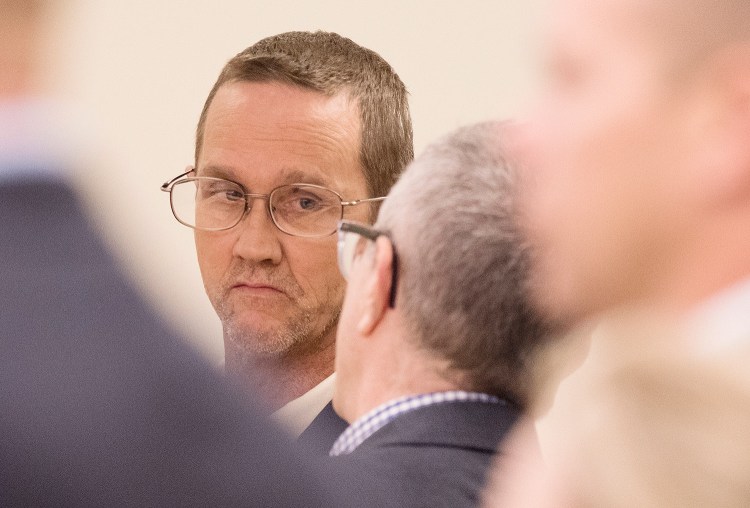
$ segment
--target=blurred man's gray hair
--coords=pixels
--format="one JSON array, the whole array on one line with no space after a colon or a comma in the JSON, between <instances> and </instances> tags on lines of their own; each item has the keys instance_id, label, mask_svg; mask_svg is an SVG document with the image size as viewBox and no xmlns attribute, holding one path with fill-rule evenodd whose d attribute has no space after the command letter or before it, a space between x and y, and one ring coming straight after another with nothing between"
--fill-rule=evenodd
<instances>
[{"instance_id":1,"label":"blurred man's gray hair","mask_svg":"<svg viewBox=\"0 0 750 508\"><path fill-rule=\"evenodd\" d=\"M451 367L446 375L459 376L476 390L500 394L525 406L531 388L530 359L536 347L547 335L546 327L528 304L527 291L528 250L518 229L515 199L516 173L506 160L503 151L503 122L475 124L461 129L432 145L410 165L389 195L380 212L377 227L391 233L400 261L397 306L401 306L419 346L448 360Z\"/></svg>"}]
</instances>

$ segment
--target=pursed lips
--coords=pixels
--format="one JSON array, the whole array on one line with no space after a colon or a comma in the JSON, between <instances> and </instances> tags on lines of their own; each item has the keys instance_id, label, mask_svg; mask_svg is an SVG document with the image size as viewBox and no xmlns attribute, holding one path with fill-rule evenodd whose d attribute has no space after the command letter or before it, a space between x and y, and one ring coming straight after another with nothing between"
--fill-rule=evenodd
<instances>
[{"instance_id":1,"label":"pursed lips","mask_svg":"<svg viewBox=\"0 0 750 508\"><path fill-rule=\"evenodd\" d=\"M266 293L272 294L273 293L277 293L284 294L285 292L281 289L273 285L266 283L262 282L242 281L234 284L231 288L233 290L246 291L259 294Z\"/></svg>"}]
</instances>

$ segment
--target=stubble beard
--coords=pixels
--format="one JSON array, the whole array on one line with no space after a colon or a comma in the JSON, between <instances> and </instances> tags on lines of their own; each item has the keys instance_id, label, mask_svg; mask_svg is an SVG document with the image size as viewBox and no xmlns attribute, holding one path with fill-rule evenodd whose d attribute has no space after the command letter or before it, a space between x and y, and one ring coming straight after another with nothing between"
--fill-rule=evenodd
<instances>
[{"instance_id":1,"label":"stubble beard","mask_svg":"<svg viewBox=\"0 0 750 508\"><path fill-rule=\"evenodd\" d=\"M340 308L332 308L328 310L319 309L321 313L330 312L331 316L320 330L316 330L314 317L316 313L304 309L284 322L278 328L271 330L264 330L240 323L233 313L222 314L222 310L217 309L223 326L225 342L232 344L235 352L248 359L270 359L290 354L294 351L304 352L317 350L321 346L325 339L338 324Z\"/></svg>"},{"instance_id":2,"label":"stubble beard","mask_svg":"<svg viewBox=\"0 0 750 508\"><path fill-rule=\"evenodd\" d=\"M222 323L225 343L225 347L231 347L233 352L246 362L269 360L293 354L311 353L325 346L324 341L335 329L338 324L343 297L343 288L327 284L322 298L307 302L303 301L305 294L299 284L290 277L280 277L271 271L263 274L263 278L273 282L277 287L281 287L294 306L294 312L275 327L267 327L254 323L243 322L241 314L243 302L232 302L230 298L231 287L239 273L246 273L254 271L266 272L258 267L249 268L237 266L232 270L232 274L216 293L209 296ZM328 316L322 327L318 324L320 316Z\"/></svg>"}]
</instances>

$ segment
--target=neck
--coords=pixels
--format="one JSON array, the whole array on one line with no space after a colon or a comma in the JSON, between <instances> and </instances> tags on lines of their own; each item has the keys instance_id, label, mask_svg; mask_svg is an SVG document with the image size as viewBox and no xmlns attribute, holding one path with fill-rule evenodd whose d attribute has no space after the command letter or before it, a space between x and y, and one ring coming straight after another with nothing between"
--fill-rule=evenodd
<instances>
[{"instance_id":1,"label":"neck","mask_svg":"<svg viewBox=\"0 0 750 508\"><path fill-rule=\"evenodd\" d=\"M354 369L348 371L349 379L342 379L339 371L337 380L335 406L340 415L350 423L382 404L401 397L436 392L464 389L459 380L447 375L450 370L447 362L437 358L425 351L412 347L408 339L398 334L389 334L386 340L378 339L372 342L383 346L378 349L372 347L365 352L366 356Z\"/></svg>"},{"instance_id":2,"label":"neck","mask_svg":"<svg viewBox=\"0 0 750 508\"><path fill-rule=\"evenodd\" d=\"M328 377L334 372L335 331L314 349L306 348L287 351L277 355L265 356L254 356L238 350L231 341L225 340L225 366L227 373L253 393L258 395L266 404L268 411L272 412L304 394Z\"/></svg>"},{"instance_id":3,"label":"neck","mask_svg":"<svg viewBox=\"0 0 750 508\"><path fill-rule=\"evenodd\" d=\"M686 315L713 296L750 277L750 236L742 233L750 230L750 213L747 220L725 220L719 227L715 224L710 228L705 228L694 235L690 243L682 245L680 249L672 251L672 256L663 263L660 277L656 278L641 302L645 307L666 315Z\"/></svg>"}]
</instances>

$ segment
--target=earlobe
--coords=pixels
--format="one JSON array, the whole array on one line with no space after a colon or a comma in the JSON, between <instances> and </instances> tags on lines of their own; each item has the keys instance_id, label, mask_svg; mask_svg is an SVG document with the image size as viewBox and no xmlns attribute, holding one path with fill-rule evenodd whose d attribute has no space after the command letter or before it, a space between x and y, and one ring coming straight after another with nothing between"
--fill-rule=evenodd
<instances>
[{"instance_id":1,"label":"earlobe","mask_svg":"<svg viewBox=\"0 0 750 508\"><path fill-rule=\"evenodd\" d=\"M365 283L365 287L363 311L357 326L357 331L363 335L370 335L382 320L389 308L389 302L391 286L391 271L393 267L393 252L391 243L388 238L381 236L375 241L375 252L372 269Z\"/></svg>"}]
</instances>

